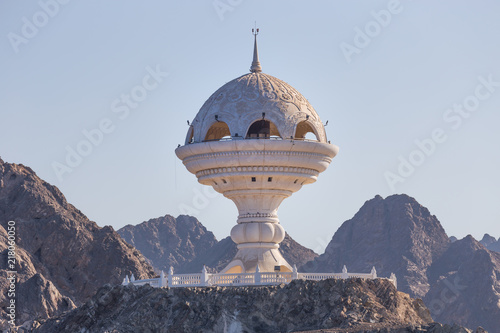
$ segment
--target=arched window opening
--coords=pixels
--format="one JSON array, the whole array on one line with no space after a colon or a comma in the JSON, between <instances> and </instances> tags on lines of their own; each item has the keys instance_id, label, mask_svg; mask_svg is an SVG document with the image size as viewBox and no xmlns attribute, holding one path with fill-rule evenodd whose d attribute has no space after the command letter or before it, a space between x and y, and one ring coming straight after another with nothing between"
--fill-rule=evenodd
<instances>
[{"instance_id":1,"label":"arched window opening","mask_svg":"<svg viewBox=\"0 0 500 333\"><path fill-rule=\"evenodd\" d=\"M239 265L238 265L231 267L231 268L224 272L224 274L241 274L243 271L243 267Z\"/></svg>"},{"instance_id":2,"label":"arched window opening","mask_svg":"<svg viewBox=\"0 0 500 333\"><path fill-rule=\"evenodd\" d=\"M277 137L275 138L281 137L279 132L276 126L271 122L267 120L263 119L254 122L250 127L247 133L246 138L264 138Z\"/></svg>"},{"instance_id":3,"label":"arched window opening","mask_svg":"<svg viewBox=\"0 0 500 333\"><path fill-rule=\"evenodd\" d=\"M310 124L306 121L301 121L297 126L295 134L295 139L304 140L310 140L319 141L317 136L314 130Z\"/></svg>"},{"instance_id":4,"label":"arched window opening","mask_svg":"<svg viewBox=\"0 0 500 333\"><path fill-rule=\"evenodd\" d=\"M204 141L210 141L219 140L225 137L230 137L230 131L228 126L225 122L219 121L212 124L205 137Z\"/></svg>"},{"instance_id":5,"label":"arched window opening","mask_svg":"<svg viewBox=\"0 0 500 333\"><path fill-rule=\"evenodd\" d=\"M318 141L316 135L312 132L307 132L304 138L306 140L311 140Z\"/></svg>"}]
</instances>

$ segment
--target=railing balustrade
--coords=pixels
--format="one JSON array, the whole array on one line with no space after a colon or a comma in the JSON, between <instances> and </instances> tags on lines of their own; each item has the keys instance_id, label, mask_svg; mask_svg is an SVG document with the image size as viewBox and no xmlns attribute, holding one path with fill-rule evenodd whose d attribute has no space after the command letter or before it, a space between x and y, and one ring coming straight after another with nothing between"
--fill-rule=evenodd
<instances>
[{"instance_id":1,"label":"railing balustrade","mask_svg":"<svg viewBox=\"0 0 500 333\"><path fill-rule=\"evenodd\" d=\"M356 278L367 279L374 279L378 278L374 267L370 273L351 273L347 272L347 267L343 267L342 273L298 273L295 264L292 272L262 272L258 271L254 273L220 274L215 274L207 273L205 266L200 274L174 274L172 266L166 276L162 270L160 277L151 279L139 280L135 280L133 273L129 279L128 274L124 279L122 285L134 285L139 286L147 284L153 287L196 287L219 286L247 286L287 284L296 279L319 281L331 278L340 279ZM392 282L397 289L397 279L395 275L391 274L390 278L383 278Z\"/></svg>"}]
</instances>

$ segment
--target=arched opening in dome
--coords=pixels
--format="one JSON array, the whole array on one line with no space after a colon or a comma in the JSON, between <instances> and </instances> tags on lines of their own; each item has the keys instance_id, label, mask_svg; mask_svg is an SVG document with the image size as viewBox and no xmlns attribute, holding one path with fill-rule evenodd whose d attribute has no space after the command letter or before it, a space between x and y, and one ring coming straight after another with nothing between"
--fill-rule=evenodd
<instances>
[{"instance_id":1,"label":"arched opening in dome","mask_svg":"<svg viewBox=\"0 0 500 333\"><path fill-rule=\"evenodd\" d=\"M318 136L315 131L313 127L311 126L309 122L305 121L301 121L296 127L295 136L294 138L300 140L310 140L319 141Z\"/></svg>"},{"instance_id":2,"label":"arched opening in dome","mask_svg":"<svg viewBox=\"0 0 500 333\"><path fill-rule=\"evenodd\" d=\"M220 140L224 138L230 138L230 131L228 126L225 122L221 121L217 121L210 127L205 137L204 141L211 141Z\"/></svg>"},{"instance_id":3,"label":"arched opening in dome","mask_svg":"<svg viewBox=\"0 0 500 333\"><path fill-rule=\"evenodd\" d=\"M270 121L263 119L254 122L247 131L246 138L270 138L274 137L279 139L281 136L275 124Z\"/></svg>"},{"instance_id":4,"label":"arched opening in dome","mask_svg":"<svg viewBox=\"0 0 500 333\"><path fill-rule=\"evenodd\" d=\"M223 273L226 274L240 274L244 271L243 270L242 266L238 265L232 267Z\"/></svg>"}]
</instances>

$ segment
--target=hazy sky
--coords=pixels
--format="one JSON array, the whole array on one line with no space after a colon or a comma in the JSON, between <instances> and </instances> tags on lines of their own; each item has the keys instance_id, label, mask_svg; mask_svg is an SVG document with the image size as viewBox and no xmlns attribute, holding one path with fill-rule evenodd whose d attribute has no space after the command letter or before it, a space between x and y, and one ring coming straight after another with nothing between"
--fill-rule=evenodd
<instances>
[{"instance_id":1,"label":"hazy sky","mask_svg":"<svg viewBox=\"0 0 500 333\"><path fill-rule=\"evenodd\" d=\"M71 1L42 0L38 2L0 1L0 155L6 162L27 164L43 179L57 186L71 203L100 225L112 225L115 229L163 215L189 211L220 239L227 236L236 221L237 209L231 201L203 188L175 156L174 149L185 140L188 119L192 120L205 100L221 85L248 72L252 56L254 20L260 28L259 49L263 71L291 84L309 100L325 123L329 139L340 147L340 153L315 184L307 185L282 204L278 214L285 229L299 242L321 253L341 223L353 216L365 201L379 194L385 197L398 192L411 195L438 217L449 235L482 237L485 232L500 237L500 130L500 3L496 1L260 1L238 0L200 1Z\"/></svg>"}]
</instances>

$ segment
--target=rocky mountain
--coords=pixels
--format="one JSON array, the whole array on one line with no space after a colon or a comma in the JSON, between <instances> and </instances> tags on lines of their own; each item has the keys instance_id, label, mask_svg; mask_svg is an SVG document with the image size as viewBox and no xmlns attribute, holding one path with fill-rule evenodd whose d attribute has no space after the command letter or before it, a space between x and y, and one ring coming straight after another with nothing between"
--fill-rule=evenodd
<instances>
[{"instance_id":1,"label":"rocky mountain","mask_svg":"<svg viewBox=\"0 0 500 333\"><path fill-rule=\"evenodd\" d=\"M176 218L169 215L165 215L136 225L128 225L122 228L117 231L125 241L132 245L151 261L152 265L158 270L163 270L167 273L171 265L175 271L182 271L182 267L194 259L202 256L214 246L217 242L215 236L210 232L194 217L182 215Z\"/></svg>"},{"instance_id":2,"label":"rocky mountain","mask_svg":"<svg viewBox=\"0 0 500 333\"><path fill-rule=\"evenodd\" d=\"M71 309L89 299L102 286L107 283L119 284L125 275L133 273L136 277L147 278L155 274L152 268L138 251L128 244L110 227L101 228L68 202L58 189L42 180L27 166L7 163L0 159L0 256L0 307L0 326L6 328L6 307L9 301L6 292L9 286L7 278L11 274L7 271L17 270L17 324L36 318L46 318ZM7 267L8 247L8 221L14 221L16 237L16 268Z\"/></svg>"},{"instance_id":3,"label":"rocky mountain","mask_svg":"<svg viewBox=\"0 0 500 333\"><path fill-rule=\"evenodd\" d=\"M303 269L308 271L325 272L340 272L344 264L352 272L369 272L374 265L380 276L389 276L393 271L398 279L398 289L413 296L422 297L426 294L430 287L426 271L433 261L444 252L449 243L449 239L437 218L414 199L406 195L394 195L384 199L378 196L371 200L367 201L351 220L344 222L334 235L325 252L314 261L306 265Z\"/></svg>"},{"instance_id":4,"label":"rocky mountain","mask_svg":"<svg viewBox=\"0 0 500 333\"><path fill-rule=\"evenodd\" d=\"M498 240L488 234L485 234L480 242L481 244L491 251L500 252L500 237Z\"/></svg>"},{"instance_id":5,"label":"rocky mountain","mask_svg":"<svg viewBox=\"0 0 500 333\"><path fill-rule=\"evenodd\" d=\"M285 238L280 244L280 250L285 258L292 266L295 265L299 267L313 260L319 256L312 250L303 246L290 237L287 232L285 234Z\"/></svg>"},{"instance_id":6,"label":"rocky mountain","mask_svg":"<svg viewBox=\"0 0 500 333\"><path fill-rule=\"evenodd\" d=\"M236 245L229 236L216 243L216 244L205 253L198 257L193 259L193 260L182 267L179 268L179 273L189 273L200 272L205 264L209 272L219 272L224 269L227 264L232 260L235 255L237 251Z\"/></svg>"},{"instance_id":7,"label":"rocky mountain","mask_svg":"<svg viewBox=\"0 0 500 333\"><path fill-rule=\"evenodd\" d=\"M176 218L166 215L166 216L150 220L134 226L128 225L118 230L122 238L139 250L152 264L158 270L163 270L167 272L171 265L176 273L187 273L200 272L204 264L210 271L219 272L232 260L237 251L236 245L229 236L218 242L213 234L209 231L194 217L182 215ZM300 266L319 256L311 250L304 247L295 241L286 233L284 241L280 245L280 250L285 258L291 263Z\"/></svg>"},{"instance_id":8,"label":"rocky mountain","mask_svg":"<svg viewBox=\"0 0 500 333\"><path fill-rule=\"evenodd\" d=\"M455 323L472 327L480 325L492 332L500 332L500 253L489 251L471 236L467 236L463 239L451 244L447 250L429 269L429 280L434 281L424 299L425 303L431 310L434 319L447 323Z\"/></svg>"},{"instance_id":9,"label":"rocky mountain","mask_svg":"<svg viewBox=\"0 0 500 333\"><path fill-rule=\"evenodd\" d=\"M398 279L398 289L407 292L412 296L423 298L430 309L432 316L444 323L458 323L471 327L481 325L492 332L497 332L500 325L500 292L498 268L500 264L497 253L489 251L470 236L462 240L450 241L439 221L414 199L406 195L393 195L384 199L379 196L366 202L351 220L345 221L335 234L324 253L312 262L305 265L302 269L313 271L340 271L344 263L350 271L368 272L372 266L376 266L379 276L388 276L393 271Z\"/></svg>"},{"instance_id":10,"label":"rocky mountain","mask_svg":"<svg viewBox=\"0 0 500 333\"><path fill-rule=\"evenodd\" d=\"M296 280L287 285L256 287L181 288L157 289L146 286L141 287L129 286L107 286L102 288L91 300L81 307L54 319L49 319L34 329L34 332L122 332L269 332L291 332L335 328L343 329L343 332L366 332L370 329L377 332L422 332L427 328L438 327L443 325L433 324L428 310L421 300L411 299L407 294L400 292L387 280L363 280L359 279L339 280L330 279L316 282ZM471 332L457 329L449 332ZM408 327L403 331L400 327ZM431 332L445 332L435 330Z\"/></svg>"}]
</instances>

